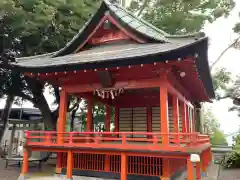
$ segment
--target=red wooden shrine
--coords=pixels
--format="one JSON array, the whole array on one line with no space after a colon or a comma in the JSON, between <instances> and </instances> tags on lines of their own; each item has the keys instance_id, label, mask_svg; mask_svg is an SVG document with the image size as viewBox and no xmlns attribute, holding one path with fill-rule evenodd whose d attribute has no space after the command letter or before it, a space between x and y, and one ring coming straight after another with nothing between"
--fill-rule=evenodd
<instances>
[{"instance_id":1,"label":"red wooden shrine","mask_svg":"<svg viewBox=\"0 0 240 180\"><path fill-rule=\"evenodd\" d=\"M210 101L214 96L207 58L208 39L200 33L183 36L171 36L146 22L137 18L119 5L104 1L99 9L93 17L66 47L54 53L24 58L19 58L15 65L17 69L29 76L36 77L61 87L59 118L56 131L26 131L26 146L21 177L25 177L28 171L28 159L29 151L44 151L57 152L56 173L66 173L67 179L71 179L73 174L89 174L97 172L99 176L106 174L120 176L121 180L126 180L128 176L154 176L164 180L172 178L187 168L188 180L194 180L194 168L190 158L190 154L199 154L201 159L196 165L198 179L200 179L200 172L205 172L211 160L210 141L208 136L200 134L197 130L197 120L196 104L203 102ZM70 94L88 100L86 132L65 132L67 113L68 98ZM93 132L93 115L92 108L95 103L103 103L106 107L105 132ZM114 119L114 132L110 131L110 119ZM114 106L115 116L111 117L110 110Z\"/></svg>"}]
</instances>

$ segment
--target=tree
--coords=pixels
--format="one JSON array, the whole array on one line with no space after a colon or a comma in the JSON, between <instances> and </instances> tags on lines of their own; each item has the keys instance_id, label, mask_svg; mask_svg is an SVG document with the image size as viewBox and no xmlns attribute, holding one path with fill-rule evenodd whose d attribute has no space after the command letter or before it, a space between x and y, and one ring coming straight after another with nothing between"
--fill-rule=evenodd
<instances>
[{"instance_id":1,"label":"tree","mask_svg":"<svg viewBox=\"0 0 240 180\"><path fill-rule=\"evenodd\" d=\"M98 5L99 0L84 0L80 1L76 0L59 0L55 1L47 0L31 0L27 1L23 0L18 1L12 0L4 0L0 2L0 52L1 56L0 61L4 67L0 69L0 94L10 97L20 97L33 103L35 107L39 108L42 113L45 124L50 128L54 128L57 120L57 110L54 112L51 111L43 94L45 88L47 84L35 78L28 77L19 72L13 71L8 66L10 61L15 61L15 56L27 56L51 52L58 50L64 46L78 31L89 18ZM2 130L6 124L6 120L8 109L11 107L6 104L4 113L2 115L3 126ZM58 87L52 87L53 93L56 97L56 103L59 104L59 91ZM76 109L77 105L73 105L69 110ZM76 104L78 104L80 100L76 100Z\"/></svg>"},{"instance_id":2,"label":"tree","mask_svg":"<svg viewBox=\"0 0 240 180\"><path fill-rule=\"evenodd\" d=\"M210 0L203 1L195 0L132 0L130 7L130 10L134 12L139 16L168 33L173 34L184 34L188 33L197 32L202 29L206 21L212 22L218 18L222 16L228 16L230 11L232 10L236 3L232 0L214 0L216 1Z\"/></svg>"},{"instance_id":3,"label":"tree","mask_svg":"<svg viewBox=\"0 0 240 180\"><path fill-rule=\"evenodd\" d=\"M224 134L220 129L220 125L218 121L214 115L213 114L211 109L209 108L205 109L204 110L204 118L203 128L205 133L209 135L210 135L211 144L214 145L228 145L226 138Z\"/></svg>"}]
</instances>

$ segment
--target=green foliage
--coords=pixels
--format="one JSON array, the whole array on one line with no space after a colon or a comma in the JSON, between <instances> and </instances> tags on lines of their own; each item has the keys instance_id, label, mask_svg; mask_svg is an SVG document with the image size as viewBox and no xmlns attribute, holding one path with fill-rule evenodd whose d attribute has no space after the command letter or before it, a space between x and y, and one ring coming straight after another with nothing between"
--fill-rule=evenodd
<instances>
[{"instance_id":1,"label":"green foliage","mask_svg":"<svg viewBox=\"0 0 240 180\"><path fill-rule=\"evenodd\" d=\"M233 138L233 149L234 151L227 156L224 160L223 163L222 163L225 168L240 168L240 149L239 151L240 145L240 135L237 135L237 136Z\"/></svg>"},{"instance_id":2,"label":"green foliage","mask_svg":"<svg viewBox=\"0 0 240 180\"><path fill-rule=\"evenodd\" d=\"M210 135L211 144L214 145L228 145L227 141L224 134L220 129L220 125L218 121L214 115L213 114L211 110L212 109L205 109L204 113L204 117L203 128L205 133L209 135Z\"/></svg>"},{"instance_id":3,"label":"green foliage","mask_svg":"<svg viewBox=\"0 0 240 180\"><path fill-rule=\"evenodd\" d=\"M204 117L203 128L205 133L210 135L214 133L214 132L220 128L220 125L216 118L212 112L212 111L209 107L208 109L204 109Z\"/></svg>"},{"instance_id":4,"label":"green foliage","mask_svg":"<svg viewBox=\"0 0 240 180\"><path fill-rule=\"evenodd\" d=\"M142 18L146 20L154 25L159 28L171 34L182 34L196 32L200 31L203 27L206 21L212 22L218 18L222 16L228 16L230 11L232 10L236 3L232 0L207 0L203 1L197 0L133 0L131 4L130 9L134 12L138 12L140 9Z\"/></svg>"},{"instance_id":5,"label":"green foliage","mask_svg":"<svg viewBox=\"0 0 240 180\"><path fill-rule=\"evenodd\" d=\"M222 68L217 70L215 71L217 72L213 73L212 77L214 89L216 94L216 99L221 99L223 97L227 96L232 92L229 92L229 83L233 82L232 81L231 77L231 73L226 70L225 68Z\"/></svg>"},{"instance_id":6,"label":"green foliage","mask_svg":"<svg viewBox=\"0 0 240 180\"><path fill-rule=\"evenodd\" d=\"M211 143L213 145L223 145L227 146L228 144L224 134L221 130L217 129L216 129L210 137Z\"/></svg>"},{"instance_id":7,"label":"green foliage","mask_svg":"<svg viewBox=\"0 0 240 180\"><path fill-rule=\"evenodd\" d=\"M99 4L99 0L25 0L1 0L0 3L0 42L0 50L5 49L13 49L22 55L20 56L26 56L56 51L63 47L78 31L89 18Z\"/></svg>"}]
</instances>

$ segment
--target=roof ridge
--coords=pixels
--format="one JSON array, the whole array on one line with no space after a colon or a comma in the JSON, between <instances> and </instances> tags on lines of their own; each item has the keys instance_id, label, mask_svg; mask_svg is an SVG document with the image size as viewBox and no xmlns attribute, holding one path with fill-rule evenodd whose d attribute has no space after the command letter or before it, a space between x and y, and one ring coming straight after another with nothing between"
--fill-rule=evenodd
<instances>
[{"instance_id":1,"label":"roof ridge","mask_svg":"<svg viewBox=\"0 0 240 180\"><path fill-rule=\"evenodd\" d=\"M197 38L201 38L206 37L206 34L203 32L194 32L196 33L192 33L181 35L169 35L165 37L168 38L195 38L193 37Z\"/></svg>"},{"instance_id":2,"label":"roof ridge","mask_svg":"<svg viewBox=\"0 0 240 180\"><path fill-rule=\"evenodd\" d=\"M116 8L119 8L124 11L129 15L133 17L134 19L138 20L145 25L146 25L153 29L159 33L160 33L165 36L171 35L166 32L158 28L145 20L139 17L138 17L124 7L117 3L112 3L108 1L110 0L104 0L104 1L109 8L111 8L108 6L113 5L118 7Z\"/></svg>"},{"instance_id":3,"label":"roof ridge","mask_svg":"<svg viewBox=\"0 0 240 180\"><path fill-rule=\"evenodd\" d=\"M15 58L18 60L23 61L21 60L26 60L34 58L49 57L55 56L53 55L59 51L54 51L56 52L52 52L43 54L36 55L24 57Z\"/></svg>"}]
</instances>

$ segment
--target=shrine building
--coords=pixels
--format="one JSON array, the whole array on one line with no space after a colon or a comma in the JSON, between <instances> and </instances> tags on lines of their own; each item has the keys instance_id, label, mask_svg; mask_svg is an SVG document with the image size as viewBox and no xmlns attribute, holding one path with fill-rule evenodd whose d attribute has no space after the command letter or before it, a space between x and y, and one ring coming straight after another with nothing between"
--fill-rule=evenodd
<instances>
[{"instance_id":1,"label":"shrine building","mask_svg":"<svg viewBox=\"0 0 240 180\"><path fill-rule=\"evenodd\" d=\"M28 76L35 77L52 84L61 87L59 117L57 125L57 131L26 131L26 145L22 170L20 178L24 178L28 172L28 160L30 151L40 151L57 152L56 173L66 174L66 179L72 179L72 175L77 175L118 178L125 180L129 177L139 179L148 177L164 180L174 179L183 171L187 171L188 180L193 180L195 175L199 178L205 172L211 160L211 146L209 137L199 133L199 114L197 110L202 102L210 102L215 97L208 61L208 38L202 33L198 33L186 35L171 35L136 17L118 4L104 0L97 11L73 39L63 48L53 53L29 57L19 58L13 65L15 70L19 70ZM69 94L87 100L87 123L85 132L65 132ZM106 132L93 132L93 106L97 103L105 104L106 116L105 124ZM200 156L200 162L193 162L191 158L193 154ZM115 128L112 133L110 130L111 119L113 119ZM114 117L111 117L110 109L114 107Z\"/></svg>"}]
</instances>

